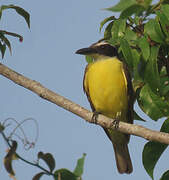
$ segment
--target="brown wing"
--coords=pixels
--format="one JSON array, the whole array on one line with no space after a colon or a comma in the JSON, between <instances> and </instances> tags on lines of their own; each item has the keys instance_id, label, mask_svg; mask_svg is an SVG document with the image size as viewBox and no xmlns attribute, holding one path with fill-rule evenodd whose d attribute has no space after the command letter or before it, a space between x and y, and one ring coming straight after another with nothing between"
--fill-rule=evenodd
<instances>
[{"instance_id":1,"label":"brown wing","mask_svg":"<svg viewBox=\"0 0 169 180\"><path fill-rule=\"evenodd\" d=\"M134 92L132 84L131 78L127 65L123 63L124 72L127 80L127 86L128 102L128 110L127 115L128 121L129 123L133 123L133 107L135 99Z\"/></svg>"},{"instance_id":2,"label":"brown wing","mask_svg":"<svg viewBox=\"0 0 169 180\"><path fill-rule=\"evenodd\" d=\"M90 97L89 89L87 85L85 85L85 83L87 72L89 68L89 66L92 64L89 63L86 67L85 69L83 81L83 90L86 95L91 107L93 112L95 112L95 109Z\"/></svg>"}]
</instances>

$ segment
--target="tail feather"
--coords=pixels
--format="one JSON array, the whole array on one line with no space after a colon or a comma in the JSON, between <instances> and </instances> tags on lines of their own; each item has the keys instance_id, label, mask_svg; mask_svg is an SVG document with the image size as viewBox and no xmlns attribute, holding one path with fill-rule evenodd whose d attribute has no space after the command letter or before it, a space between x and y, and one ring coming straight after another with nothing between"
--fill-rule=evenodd
<instances>
[{"instance_id":1,"label":"tail feather","mask_svg":"<svg viewBox=\"0 0 169 180\"><path fill-rule=\"evenodd\" d=\"M133 169L132 164L130 157L129 151L128 149L128 145L126 144L113 144L115 155L116 162L117 168L119 172L119 173L123 174L124 173L128 174L132 173Z\"/></svg>"}]
</instances>

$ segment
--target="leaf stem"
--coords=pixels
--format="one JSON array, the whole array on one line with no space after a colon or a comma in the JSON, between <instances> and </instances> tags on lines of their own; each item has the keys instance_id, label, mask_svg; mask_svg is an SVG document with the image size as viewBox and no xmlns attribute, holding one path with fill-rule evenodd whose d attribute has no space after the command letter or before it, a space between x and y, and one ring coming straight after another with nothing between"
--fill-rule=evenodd
<instances>
[{"instance_id":1,"label":"leaf stem","mask_svg":"<svg viewBox=\"0 0 169 180\"><path fill-rule=\"evenodd\" d=\"M17 153L15 153L17 157L18 158L24 162L33 166L37 167L45 172L45 174L54 176L54 174L41 166L37 163L34 163L25 159L22 157ZM9 143L9 139L8 139L3 131L0 132L2 135L2 136L7 144L8 144L8 145L11 149L11 144Z\"/></svg>"}]
</instances>

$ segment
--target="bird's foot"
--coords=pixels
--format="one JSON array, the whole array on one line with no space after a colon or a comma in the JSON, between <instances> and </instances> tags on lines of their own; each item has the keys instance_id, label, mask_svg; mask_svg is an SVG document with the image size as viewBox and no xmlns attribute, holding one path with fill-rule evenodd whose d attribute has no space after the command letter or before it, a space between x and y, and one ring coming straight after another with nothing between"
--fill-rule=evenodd
<instances>
[{"instance_id":1,"label":"bird's foot","mask_svg":"<svg viewBox=\"0 0 169 180\"><path fill-rule=\"evenodd\" d=\"M119 127L119 123L121 115L121 112L117 112L116 117L113 121L112 124L115 129L118 129Z\"/></svg>"},{"instance_id":2,"label":"bird's foot","mask_svg":"<svg viewBox=\"0 0 169 180\"><path fill-rule=\"evenodd\" d=\"M98 115L102 113L94 111L93 114L91 121L92 123L97 124Z\"/></svg>"}]
</instances>

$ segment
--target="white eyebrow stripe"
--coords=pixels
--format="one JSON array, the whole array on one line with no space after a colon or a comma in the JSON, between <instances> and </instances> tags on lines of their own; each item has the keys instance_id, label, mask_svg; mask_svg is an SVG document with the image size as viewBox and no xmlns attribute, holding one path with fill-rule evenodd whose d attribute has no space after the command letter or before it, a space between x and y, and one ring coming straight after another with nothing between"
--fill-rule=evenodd
<instances>
[{"instance_id":1,"label":"white eyebrow stripe","mask_svg":"<svg viewBox=\"0 0 169 180\"><path fill-rule=\"evenodd\" d=\"M110 43L104 42L98 42L100 43L95 43L91 45L95 47L108 44Z\"/></svg>"}]
</instances>

